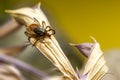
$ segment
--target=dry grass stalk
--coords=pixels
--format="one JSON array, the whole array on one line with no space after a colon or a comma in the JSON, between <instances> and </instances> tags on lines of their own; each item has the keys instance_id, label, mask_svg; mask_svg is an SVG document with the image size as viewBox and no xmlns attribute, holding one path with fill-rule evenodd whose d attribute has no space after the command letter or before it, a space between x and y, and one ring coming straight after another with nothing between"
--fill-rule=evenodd
<instances>
[{"instance_id":1,"label":"dry grass stalk","mask_svg":"<svg viewBox=\"0 0 120 80\"><path fill-rule=\"evenodd\" d=\"M49 77L45 72L38 70L40 69L35 68L32 66L22 61L20 61L20 60L13 57L2 54L0 54L0 65L6 65L6 63L9 63L7 65L14 66L21 70L23 70L31 74L32 74L32 75L37 77L41 80L41 79L44 80ZM11 64L13 65L10 65ZM1 68L1 70L2 70L2 69Z\"/></svg>"},{"instance_id":2,"label":"dry grass stalk","mask_svg":"<svg viewBox=\"0 0 120 80\"><path fill-rule=\"evenodd\" d=\"M4 64L0 64L0 80L24 80L24 79L20 72L14 67L10 65Z\"/></svg>"},{"instance_id":3,"label":"dry grass stalk","mask_svg":"<svg viewBox=\"0 0 120 80\"><path fill-rule=\"evenodd\" d=\"M10 56L14 56L26 49L26 47L30 44L28 43L23 43L25 44L14 46L10 46L0 47L0 54L2 54L2 53Z\"/></svg>"},{"instance_id":4,"label":"dry grass stalk","mask_svg":"<svg viewBox=\"0 0 120 80\"><path fill-rule=\"evenodd\" d=\"M0 27L0 39L4 37L5 37L11 33L12 33L16 30L20 28L21 25L18 23L12 18L11 20L10 20Z\"/></svg>"}]
</instances>

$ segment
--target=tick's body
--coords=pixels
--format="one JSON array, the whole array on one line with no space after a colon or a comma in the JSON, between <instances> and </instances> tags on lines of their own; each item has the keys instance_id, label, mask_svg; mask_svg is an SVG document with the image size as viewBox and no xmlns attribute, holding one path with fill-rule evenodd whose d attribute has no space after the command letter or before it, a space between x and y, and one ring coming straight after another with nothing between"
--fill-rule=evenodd
<instances>
[{"instance_id":1,"label":"tick's body","mask_svg":"<svg viewBox=\"0 0 120 80\"><path fill-rule=\"evenodd\" d=\"M37 41L41 39L45 39L43 38L47 36L49 37L54 34L55 34L55 30L51 29L51 27L50 26L46 26L45 22L43 21L41 26L38 21L34 18L35 22L36 23L34 23L29 26L27 26L27 31L25 33L28 37L29 40L32 36L33 37L37 39Z\"/></svg>"}]
</instances>

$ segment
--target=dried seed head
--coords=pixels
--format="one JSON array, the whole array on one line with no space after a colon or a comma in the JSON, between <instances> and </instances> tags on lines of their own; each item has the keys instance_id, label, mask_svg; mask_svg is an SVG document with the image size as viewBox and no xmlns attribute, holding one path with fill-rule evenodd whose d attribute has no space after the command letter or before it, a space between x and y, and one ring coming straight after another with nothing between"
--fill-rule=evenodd
<instances>
[{"instance_id":1,"label":"dried seed head","mask_svg":"<svg viewBox=\"0 0 120 80\"><path fill-rule=\"evenodd\" d=\"M76 44L78 45L74 44L74 46L75 46L82 52L83 52L84 55L88 56L88 60L85 66L85 67L82 78L80 79L85 78L82 80L86 79L84 80L97 80L101 78L106 72L107 74L108 68L104 59L103 52L101 51L99 43L92 37L92 38L94 41L94 43L88 43L78 44L80 45Z\"/></svg>"},{"instance_id":2,"label":"dried seed head","mask_svg":"<svg viewBox=\"0 0 120 80\"><path fill-rule=\"evenodd\" d=\"M42 34L43 37L37 35L33 35L32 33L32 37L30 32L29 34L28 28L30 28L30 26L28 25L34 24L35 20L33 19L35 19L40 23L38 24L43 25L43 21L44 21L46 25L43 27L44 29L48 27L49 25L50 27L50 25L46 17L40 8L40 4L38 4L37 7L33 8L28 8L30 7L24 8L23 8L15 10L6 10L6 12L10 13L17 21L25 25L26 25L26 32L28 33L26 33L29 38L29 39L31 43L31 44L35 45L40 52L54 64L59 70L63 73L64 77L68 78L70 80L78 80L77 74L75 72L69 61L62 50L61 49L57 41L53 35L52 34L50 35L45 35L43 36ZM52 31L51 28L50 30Z\"/></svg>"},{"instance_id":3,"label":"dried seed head","mask_svg":"<svg viewBox=\"0 0 120 80\"><path fill-rule=\"evenodd\" d=\"M0 51L1 55L2 53L10 56L14 56L18 54L22 51L26 49L26 47L31 43L27 43L27 42L21 45L13 46L0 47Z\"/></svg>"},{"instance_id":4,"label":"dried seed head","mask_svg":"<svg viewBox=\"0 0 120 80\"><path fill-rule=\"evenodd\" d=\"M91 53L91 49L93 48L94 44L92 43L86 43L78 44L74 44L70 43L70 45L77 47L82 54L86 57L88 58L89 57Z\"/></svg>"},{"instance_id":5,"label":"dried seed head","mask_svg":"<svg viewBox=\"0 0 120 80\"><path fill-rule=\"evenodd\" d=\"M48 22L47 18L43 12L40 8L40 4L41 6L40 2L39 4L37 4L34 8L26 7L14 10L6 10L4 11L10 14L10 15L14 17L17 21L18 22L22 23L22 24L26 25L27 28L29 25L34 23L34 22L33 18L37 19L40 25L41 23L42 25L42 21L45 21L46 25L46 26L50 26L49 21Z\"/></svg>"}]
</instances>

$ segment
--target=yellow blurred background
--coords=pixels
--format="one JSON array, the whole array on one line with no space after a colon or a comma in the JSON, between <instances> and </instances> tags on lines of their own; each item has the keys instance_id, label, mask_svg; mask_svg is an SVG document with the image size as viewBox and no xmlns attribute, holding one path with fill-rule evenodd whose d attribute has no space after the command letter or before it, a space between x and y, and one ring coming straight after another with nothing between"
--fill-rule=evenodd
<instances>
[{"instance_id":1,"label":"yellow blurred background","mask_svg":"<svg viewBox=\"0 0 120 80\"><path fill-rule=\"evenodd\" d=\"M90 40L89 36L94 36L101 45L102 49L105 50L113 48L120 48L120 35L119 37L120 31L120 1L112 0L51 0L47 1L47 0L45 2L49 8L56 19L60 24L62 29L72 42L77 43L85 42L89 42Z\"/></svg>"}]
</instances>

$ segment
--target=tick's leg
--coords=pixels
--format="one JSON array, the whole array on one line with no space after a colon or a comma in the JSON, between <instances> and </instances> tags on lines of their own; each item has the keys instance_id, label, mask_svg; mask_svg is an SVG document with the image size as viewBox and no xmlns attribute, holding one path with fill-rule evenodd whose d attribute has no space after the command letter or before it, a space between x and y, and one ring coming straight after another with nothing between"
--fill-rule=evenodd
<instances>
[{"instance_id":1,"label":"tick's leg","mask_svg":"<svg viewBox=\"0 0 120 80\"><path fill-rule=\"evenodd\" d=\"M25 33L24 31L25 35L29 37L30 35L26 30Z\"/></svg>"},{"instance_id":2,"label":"tick's leg","mask_svg":"<svg viewBox=\"0 0 120 80\"><path fill-rule=\"evenodd\" d=\"M33 44L32 46L36 46L36 45L39 40L38 38Z\"/></svg>"},{"instance_id":3,"label":"tick's leg","mask_svg":"<svg viewBox=\"0 0 120 80\"><path fill-rule=\"evenodd\" d=\"M42 27L45 28L46 28L46 24L45 21L42 21Z\"/></svg>"},{"instance_id":4,"label":"tick's leg","mask_svg":"<svg viewBox=\"0 0 120 80\"><path fill-rule=\"evenodd\" d=\"M55 34L55 30L51 29L48 31L51 31L52 34L50 35L54 35Z\"/></svg>"},{"instance_id":5,"label":"tick's leg","mask_svg":"<svg viewBox=\"0 0 120 80\"><path fill-rule=\"evenodd\" d=\"M33 18L35 23L39 26L40 26L40 24L38 20L34 17L35 18Z\"/></svg>"},{"instance_id":6,"label":"tick's leg","mask_svg":"<svg viewBox=\"0 0 120 80\"><path fill-rule=\"evenodd\" d=\"M29 42L30 40L30 38L33 37L31 34L26 31L25 32L26 37L27 35Z\"/></svg>"},{"instance_id":7,"label":"tick's leg","mask_svg":"<svg viewBox=\"0 0 120 80\"><path fill-rule=\"evenodd\" d=\"M26 32L24 32L26 36L27 36L29 41L30 41L31 36L32 37L29 33L25 31Z\"/></svg>"},{"instance_id":8,"label":"tick's leg","mask_svg":"<svg viewBox=\"0 0 120 80\"><path fill-rule=\"evenodd\" d=\"M46 31L48 31L52 28L50 26L46 26L45 30L46 28Z\"/></svg>"},{"instance_id":9,"label":"tick's leg","mask_svg":"<svg viewBox=\"0 0 120 80\"><path fill-rule=\"evenodd\" d=\"M44 37L40 37L37 39L36 40L33 44L33 46L37 46L36 45L38 41L42 43L46 43L43 38Z\"/></svg>"},{"instance_id":10,"label":"tick's leg","mask_svg":"<svg viewBox=\"0 0 120 80\"><path fill-rule=\"evenodd\" d=\"M28 36L28 40L30 43L30 38L33 37L32 35L25 31L25 35ZM32 46L35 46L37 42L39 39L37 39L33 44Z\"/></svg>"},{"instance_id":11,"label":"tick's leg","mask_svg":"<svg viewBox=\"0 0 120 80\"><path fill-rule=\"evenodd\" d=\"M55 30L51 29L50 29L46 32L50 35L54 35L55 34Z\"/></svg>"}]
</instances>

